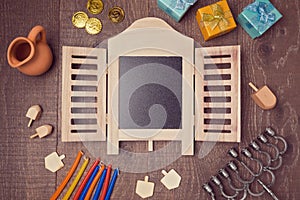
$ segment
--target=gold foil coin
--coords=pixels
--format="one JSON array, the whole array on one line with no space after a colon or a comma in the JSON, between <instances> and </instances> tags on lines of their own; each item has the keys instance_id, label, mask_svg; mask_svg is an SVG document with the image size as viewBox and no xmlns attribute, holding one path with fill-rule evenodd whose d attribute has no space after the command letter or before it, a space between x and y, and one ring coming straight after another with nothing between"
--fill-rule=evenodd
<instances>
[{"instance_id":1,"label":"gold foil coin","mask_svg":"<svg viewBox=\"0 0 300 200\"><path fill-rule=\"evenodd\" d=\"M90 34L94 34L92 35L100 33L102 29L102 24L100 20L96 18L89 18L86 23L85 27L86 31Z\"/></svg>"},{"instance_id":2,"label":"gold foil coin","mask_svg":"<svg viewBox=\"0 0 300 200\"><path fill-rule=\"evenodd\" d=\"M100 0L88 0L87 5L87 10L92 14L98 14L102 12L103 8L103 2Z\"/></svg>"},{"instance_id":3,"label":"gold foil coin","mask_svg":"<svg viewBox=\"0 0 300 200\"><path fill-rule=\"evenodd\" d=\"M118 23L122 22L125 16L125 13L123 9L119 7L116 6L116 7L111 8L109 12L108 16L111 22L112 21L114 23Z\"/></svg>"},{"instance_id":4,"label":"gold foil coin","mask_svg":"<svg viewBox=\"0 0 300 200\"><path fill-rule=\"evenodd\" d=\"M78 28L84 28L88 19L88 15L84 12L81 11L77 12L73 15L72 20L73 25Z\"/></svg>"}]
</instances>

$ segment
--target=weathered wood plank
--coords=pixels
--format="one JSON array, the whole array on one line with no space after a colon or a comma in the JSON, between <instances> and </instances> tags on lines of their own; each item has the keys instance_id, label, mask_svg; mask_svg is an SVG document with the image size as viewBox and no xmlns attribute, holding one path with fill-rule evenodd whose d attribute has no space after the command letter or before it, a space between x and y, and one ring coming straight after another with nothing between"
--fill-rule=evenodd
<instances>
[{"instance_id":1,"label":"weathered wood plank","mask_svg":"<svg viewBox=\"0 0 300 200\"><path fill-rule=\"evenodd\" d=\"M86 34L85 30L73 28L71 18L74 12L82 10L86 11L85 7L86 1L12 1L4 0L0 5L0 17L3 23L0 27L0 37L1 43L0 56L0 161L0 193L3 199L49 199L68 171L78 151L82 149L93 161L97 156L107 163L112 162L114 168L123 165L111 199L141 199L134 193L136 181L148 174L156 186L153 199L209 199L208 195L202 190L201 185L206 181L231 159L225 154L229 148L237 144L195 142L195 156L182 156L176 159L176 155L180 153L180 143L174 143L172 153L168 152L166 147L170 142L154 142L154 149L160 149L162 153L154 155L147 155L142 159L137 159L141 152L147 153L147 142L121 142L120 147L123 151L118 157L106 156L106 142L94 143L62 143L60 134L61 122L61 47L65 45L94 47L106 39L119 33L124 30L137 19L149 16L159 17L165 20L174 28L187 36L192 37L202 46L241 45L242 65L242 137L240 147L245 147L253 139L268 125L272 126L277 132L285 137L289 144L289 148L283 158L284 164L276 173L276 181L272 189L280 199L297 199L300 195L298 188L300 183L299 160L299 119L300 107L298 86L300 82L299 78L300 72L299 66L300 20L300 8L298 0L281 1L277 0L271 0L284 17L259 39L252 40L240 26L232 32L223 36L204 43L195 18L196 9L215 2L214 0L198 1L183 18L181 22L177 23L159 9L156 4L156 0L134 0L104 1L105 8L101 14L96 16L103 21L103 30L101 34L94 36ZM5 56L7 46L12 39L18 36L26 36L31 28L36 24L40 24L46 27L48 41L54 53L54 64L49 72L39 77L28 77L9 67ZM267 84L278 97L278 106L272 111L262 111L250 98L251 90L248 86L249 80L260 86ZM44 169L44 157L55 150L66 155L64 168L55 175ZM169 191L160 183L162 167L167 170L174 168L182 177L181 185L177 190ZM40 120L35 122L31 128L27 128L28 119L24 117L28 107L34 104L40 104L44 110ZM48 138L31 140L29 138L35 128L46 123L54 125L54 133ZM125 20L119 24L112 24L107 17L108 9L114 5L118 5L124 8L126 15ZM235 17L253 0L238 1L227 0ZM148 172L134 173L127 173L134 170L124 164L132 161L137 166L143 167ZM160 162L165 162L166 166L157 168ZM272 199L266 193L262 199ZM125 152L132 152L128 158ZM247 199L258 199L250 197Z\"/></svg>"},{"instance_id":2,"label":"weathered wood plank","mask_svg":"<svg viewBox=\"0 0 300 200\"><path fill-rule=\"evenodd\" d=\"M0 5L0 16L3 21L0 30L1 45L0 52L2 56L0 58L0 92L1 96L0 101L0 139L1 143L0 148L1 171L0 174L0 194L2 199L49 199L56 186L56 175L48 171L44 167L44 157L56 150L58 129L57 124L57 111L58 97L57 99L58 81L59 37L59 25L57 22L59 19L59 1L11 1L3 0ZM8 66L6 58L6 50L9 44L15 37L22 36L26 37L32 27L39 24L46 28L48 42L54 53L54 63L51 69L44 75L37 77L32 77L26 76ZM33 122L32 127L27 129L28 118L25 117L28 107L35 104L41 104L43 111L40 120ZM37 138L32 141L29 137L37 127L48 123L54 126L54 131L49 137L41 139Z\"/></svg>"}]
</instances>

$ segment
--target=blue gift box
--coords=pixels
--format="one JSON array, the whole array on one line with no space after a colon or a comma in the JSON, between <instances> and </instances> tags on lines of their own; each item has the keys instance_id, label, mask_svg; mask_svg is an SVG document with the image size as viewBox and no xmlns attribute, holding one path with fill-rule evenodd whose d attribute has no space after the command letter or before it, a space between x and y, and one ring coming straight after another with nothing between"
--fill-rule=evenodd
<instances>
[{"instance_id":1,"label":"blue gift box","mask_svg":"<svg viewBox=\"0 0 300 200\"><path fill-rule=\"evenodd\" d=\"M184 15L187 11L197 0L157 0L158 7L161 9L178 22L179 22Z\"/></svg>"},{"instance_id":2,"label":"blue gift box","mask_svg":"<svg viewBox=\"0 0 300 200\"><path fill-rule=\"evenodd\" d=\"M269 0L256 0L254 3L250 4L246 7L244 8L242 13L239 15L237 20L244 29L251 37L252 39L256 38L260 36L264 33L274 24L279 20L282 16L277 9L273 6Z\"/></svg>"}]
</instances>

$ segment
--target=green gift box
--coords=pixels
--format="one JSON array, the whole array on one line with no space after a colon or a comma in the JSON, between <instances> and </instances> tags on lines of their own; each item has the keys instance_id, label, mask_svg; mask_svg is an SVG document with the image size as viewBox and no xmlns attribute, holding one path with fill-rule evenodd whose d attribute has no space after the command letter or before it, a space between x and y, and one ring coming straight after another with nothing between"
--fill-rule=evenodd
<instances>
[{"instance_id":1,"label":"green gift box","mask_svg":"<svg viewBox=\"0 0 300 200\"><path fill-rule=\"evenodd\" d=\"M187 11L197 0L157 0L158 7L161 9L170 16L176 21L179 22L184 15Z\"/></svg>"},{"instance_id":2,"label":"green gift box","mask_svg":"<svg viewBox=\"0 0 300 200\"><path fill-rule=\"evenodd\" d=\"M264 33L279 20L282 16L279 12L272 4L269 0L256 0L254 3L250 4L246 7L245 7L240 15L239 15L237 20L244 29L251 37L253 39L254 39L260 36Z\"/></svg>"}]
</instances>

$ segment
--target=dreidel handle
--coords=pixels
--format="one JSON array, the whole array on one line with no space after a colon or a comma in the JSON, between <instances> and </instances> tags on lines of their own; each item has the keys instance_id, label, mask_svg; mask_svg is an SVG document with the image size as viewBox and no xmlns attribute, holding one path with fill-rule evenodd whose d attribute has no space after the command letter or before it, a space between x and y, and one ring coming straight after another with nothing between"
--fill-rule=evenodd
<instances>
[{"instance_id":1,"label":"dreidel handle","mask_svg":"<svg viewBox=\"0 0 300 200\"><path fill-rule=\"evenodd\" d=\"M38 136L40 134L36 133L30 136L31 140L32 139Z\"/></svg>"},{"instance_id":2,"label":"dreidel handle","mask_svg":"<svg viewBox=\"0 0 300 200\"><path fill-rule=\"evenodd\" d=\"M162 172L162 174L166 176L168 173L164 170L160 171Z\"/></svg>"},{"instance_id":3,"label":"dreidel handle","mask_svg":"<svg viewBox=\"0 0 300 200\"><path fill-rule=\"evenodd\" d=\"M28 127L30 127L33 121L33 119L30 119L29 124L28 122Z\"/></svg>"},{"instance_id":4,"label":"dreidel handle","mask_svg":"<svg viewBox=\"0 0 300 200\"><path fill-rule=\"evenodd\" d=\"M60 160L63 160L65 157L65 155L63 154L59 156Z\"/></svg>"},{"instance_id":5,"label":"dreidel handle","mask_svg":"<svg viewBox=\"0 0 300 200\"><path fill-rule=\"evenodd\" d=\"M249 82L249 86L256 92L258 91L258 88L251 82Z\"/></svg>"}]
</instances>

